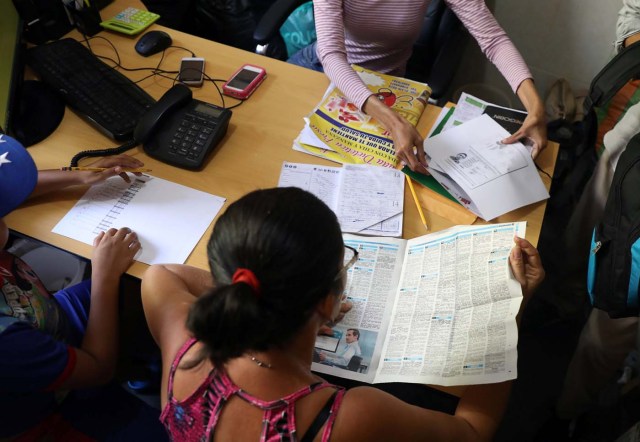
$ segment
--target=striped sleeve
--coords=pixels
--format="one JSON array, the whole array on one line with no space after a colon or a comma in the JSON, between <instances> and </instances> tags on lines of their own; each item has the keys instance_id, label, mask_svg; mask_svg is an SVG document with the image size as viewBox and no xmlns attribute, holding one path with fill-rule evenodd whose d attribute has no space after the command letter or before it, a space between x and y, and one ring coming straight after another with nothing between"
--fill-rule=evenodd
<instances>
[{"instance_id":1,"label":"striped sleeve","mask_svg":"<svg viewBox=\"0 0 640 442\"><path fill-rule=\"evenodd\" d=\"M476 40L484 54L498 69L507 81L515 93L521 82L529 78L533 78L524 60L486 5L485 0L445 0L449 6Z\"/></svg>"},{"instance_id":2,"label":"striped sleeve","mask_svg":"<svg viewBox=\"0 0 640 442\"><path fill-rule=\"evenodd\" d=\"M368 98L372 93L351 67L348 61L345 45L345 34L343 22L343 13L342 0L313 0L317 41L317 52L326 74L347 98L361 109Z\"/></svg>"}]
</instances>

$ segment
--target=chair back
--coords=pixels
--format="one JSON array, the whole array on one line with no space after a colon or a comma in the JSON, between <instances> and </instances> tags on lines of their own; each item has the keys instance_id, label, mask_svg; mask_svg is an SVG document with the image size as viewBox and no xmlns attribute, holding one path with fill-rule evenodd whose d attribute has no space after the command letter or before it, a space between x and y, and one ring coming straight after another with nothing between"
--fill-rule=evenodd
<instances>
[{"instance_id":1,"label":"chair back","mask_svg":"<svg viewBox=\"0 0 640 442\"><path fill-rule=\"evenodd\" d=\"M204 38L249 51L254 51L256 46L253 34L257 25L265 13L277 0L195 0L194 34ZM282 40L276 31L275 38L268 54L270 57L283 59L286 55L286 49Z\"/></svg>"},{"instance_id":2,"label":"chair back","mask_svg":"<svg viewBox=\"0 0 640 442\"><path fill-rule=\"evenodd\" d=\"M352 356L349 362L346 367L347 369L348 370L357 372L359 369L363 358L360 356Z\"/></svg>"}]
</instances>

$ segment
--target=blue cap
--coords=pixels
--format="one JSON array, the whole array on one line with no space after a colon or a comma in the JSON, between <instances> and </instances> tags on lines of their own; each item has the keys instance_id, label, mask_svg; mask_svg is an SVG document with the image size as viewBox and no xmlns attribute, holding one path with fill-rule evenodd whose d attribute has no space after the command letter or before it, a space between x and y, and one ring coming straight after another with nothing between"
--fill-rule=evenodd
<instances>
[{"instance_id":1,"label":"blue cap","mask_svg":"<svg viewBox=\"0 0 640 442\"><path fill-rule=\"evenodd\" d=\"M4 134L0 134L0 217L4 217L27 199L34 189L37 181L37 169L35 164L29 153L18 141Z\"/></svg>"}]
</instances>

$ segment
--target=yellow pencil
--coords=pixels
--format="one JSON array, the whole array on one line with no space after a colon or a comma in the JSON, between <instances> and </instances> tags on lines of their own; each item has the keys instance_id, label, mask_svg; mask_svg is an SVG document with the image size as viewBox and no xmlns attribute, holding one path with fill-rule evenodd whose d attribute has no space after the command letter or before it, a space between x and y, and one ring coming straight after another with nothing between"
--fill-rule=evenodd
<instances>
[{"instance_id":1,"label":"yellow pencil","mask_svg":"<svg viewBox=\"0 0 640 442\"><path fill-rule=\"evenodd\" d=\"M113 168L90 167L61 167L60 170L63 171L103 171L108 170ZM123 171L126 172L137 173L150 172L153 170L144 168L136 168L132 169L128 168L123 168Z\"/></svg>"},{"instance_id":2,"label":"yellow pencil","mask_svg":"<svg viewBox=\"0 0 640 442\"><path fill-rule=\"evenodd\" d=\"M412 195L417 208L419 215L424 226L427 231L429 230L426 220L426 219L421 206L413 185L411 179L408 175L405 175L405 177L409 186Z\"/></svg>"}]
</instances>

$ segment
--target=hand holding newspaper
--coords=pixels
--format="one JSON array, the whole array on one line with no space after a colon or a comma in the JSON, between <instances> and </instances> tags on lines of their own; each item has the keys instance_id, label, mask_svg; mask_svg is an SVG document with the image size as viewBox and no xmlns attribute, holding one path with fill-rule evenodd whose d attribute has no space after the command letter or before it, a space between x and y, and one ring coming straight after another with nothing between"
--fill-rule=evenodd
<instances>
[{"instance_id":1,"label":"hand holding newspaper","mask_svg":"<svg viewBox=\"0 0 640 442\"><path fill-rule=\"evenodd\" d=\"M409 240L344 235L345 244L359 250L359 260L349 271L345 295L353 307L334 329L333 336L318 337L312 368L319 372L370 383L387 382L403 382L445 385L465 385L498 382L517 378L517 327L515 319L522 300L522 288L510 272L509 258L514 236L524 237L526 225L522 222L476 226L460 226Z\"/></svg>"}]
</instances>

